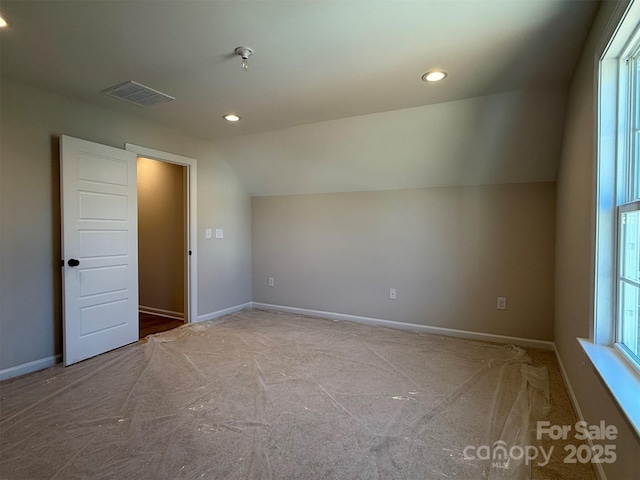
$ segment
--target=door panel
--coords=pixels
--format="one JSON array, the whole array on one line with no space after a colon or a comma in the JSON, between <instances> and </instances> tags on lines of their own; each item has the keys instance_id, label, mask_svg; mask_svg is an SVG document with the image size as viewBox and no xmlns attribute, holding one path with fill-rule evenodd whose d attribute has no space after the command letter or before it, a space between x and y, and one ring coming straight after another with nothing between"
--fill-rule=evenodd
<instances>
[{"instance_id":1,"label":"door panel","mask_svg":"<svg viewBox=\"0 0 640 480\"><path fill-rule=\"evenodd\" d=\"M89 230L85 231L78 231L78 255L86 260L98 260L102 257L117 256L121 256L126 257L128 253L129 232L118 230L111 231L107 230Z\"/></svg>"},{"instance_id":2,"label":"door panel","mask_svg":"<svg viewBox=\"0 0 640 480\"><path fill-rule=\"evenodd\" d=\"M126 265L91 268L85 268L80 271L80 298L88 297L95 295L119 292L127 281L128 269Z\"/></svg>"},{"instance_id":3,"label":"door panel","mask_svg":"<svg viewBox=\"0 0 640 480\"><path fill-rule=\"evenodd\" d=\"M127 197L121 195L103 194L84 192L79 192L79 196L78 200L79 206L79 219L84 220L102 219L103 220L127 220Z\"/></svg>"},{"instance_id":4,"label":"door panel","mask_svg":"<svg viewBox=\"0 0 640 480\"><path fill-rule=\"evenodd\" d=\"M136 157L134 153L70 137L62 136L61 144L62 249L65 262L63 269L64 353L64 363L68 365L138 340L137 204ZM68 265L71 258L80 261L76 267Z\"/></svg>"}]
</instances>

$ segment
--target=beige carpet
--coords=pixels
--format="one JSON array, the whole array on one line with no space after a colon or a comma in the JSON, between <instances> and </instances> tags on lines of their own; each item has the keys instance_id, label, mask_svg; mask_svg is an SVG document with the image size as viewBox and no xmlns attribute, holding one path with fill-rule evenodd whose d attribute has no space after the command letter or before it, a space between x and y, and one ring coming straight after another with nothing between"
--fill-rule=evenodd
<instances>
[{"instance_id":1,"label":"beige carpet","mask_svg":"<svg viewBox=\"0 0 640 480\"><path fill-rule=\"evenodd\" d=\"M258 310L248 310L225 317L225 323L188 325L68 368L57 367L0 383L0 478L5 479L299 479L594 478L591 465L562 463L566 453L561 442L543 442L542 447L555 446L548 464L539 467L542 456L527 462L510 449L541 446L530 434L536 420L543 417L553 424L575 424L575 418L551 352L524 350L514 347ZM507 448L508 458L481 459L482 446Z\"/></svg>"}]
</instances>

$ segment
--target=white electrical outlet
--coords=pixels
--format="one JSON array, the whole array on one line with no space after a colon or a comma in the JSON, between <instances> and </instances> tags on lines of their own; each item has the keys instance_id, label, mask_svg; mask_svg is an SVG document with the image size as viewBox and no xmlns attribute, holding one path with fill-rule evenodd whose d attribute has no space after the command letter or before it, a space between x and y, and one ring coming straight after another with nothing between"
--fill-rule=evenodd
<instances>
[{"instance_id":1,"label":"white electrical outlet","mask_svg":"<svg viewBox=\"0 0 640 480\"><path fill-rule=\"evenodd\" d=\"M223 229L216 229L215 232L215 238L217 239L221 239L225 236L224 235Z\"/></svg>"},{"instance_id":2,"label":"white electrical outlet","mask_svg":"<svg viewBox=\"0 0 640 480\"><path fill-rule=\"evenodd\" d=\"M499 310L506 310L507 306L507 298L505 297L497 297L497 304L496 308Z\"/></svg>"},{"instance_id":3,"label":"white electrical outlet","mask_svg":"<svg viewBox=\"0 0 640 480\"><path fill-rule=\"evenodd\" d=\"M212 229L209 228L205 230L205 238L207 239L211 239L212 237Z\"/></svg>"},{"instance_id":4,"label":"white electrical outlet","mask_svg":"<svg viewBox=\"0 0 640 480\"><path fill-rule=\"evenodd\" d=\"M395 288L390 288L389 293L389 298L395 300L397 297L397 293Z\"/></svg>"},{"instance_id":5,"label":"white electrical outlet","mask_svg":"<svg viewBox=\"0 0 640 480\"><path fill-rule=\"evenodd\" d=\"M274 279L273 277L269 277L268 279L268 283L269 287L274 287Z\"/></svg>"}]
</instances>

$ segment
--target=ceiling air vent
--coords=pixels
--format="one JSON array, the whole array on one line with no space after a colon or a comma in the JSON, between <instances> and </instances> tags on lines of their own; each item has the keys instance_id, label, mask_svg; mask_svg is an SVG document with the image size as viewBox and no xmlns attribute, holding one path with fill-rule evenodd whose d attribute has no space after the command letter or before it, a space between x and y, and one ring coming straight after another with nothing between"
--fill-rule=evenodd
<instances>
[{"instance_id":1,"label":"ceiling air vent","mask_svg":"<svg viewBox=\"0 0 640 480\"><path fill-rule=\"evenodd\" d=\"M174 100L175 98L145 86L133 81L128 81L123 83L106 89L101 92L116 98L141 106L150 106Z\"/></svg>"}]
</instances>

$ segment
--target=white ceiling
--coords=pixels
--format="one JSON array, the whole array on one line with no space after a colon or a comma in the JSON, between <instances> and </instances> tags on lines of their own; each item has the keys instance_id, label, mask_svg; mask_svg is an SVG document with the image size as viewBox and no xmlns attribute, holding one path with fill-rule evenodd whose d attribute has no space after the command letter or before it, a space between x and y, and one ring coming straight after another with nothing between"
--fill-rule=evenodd
<instances>
[{"instance_id":1,"label":"white ceiling","mask_svg":"<svg viewBox=\"0 0 640 480\"><path fill-rule=\"evenodd\" d=\"M217 139L348 117L438 103L525 88L566 87L598 3L590 1L535 0L415 1L84 1L1 1L0 9L13 26L0 34L2 76L10 78L187 131L199 137ZM146 108L130 105L98 92L129 79L176 97L176 101ZM441 84L425 84L420 75L433 68L444 68L450 76ZM233 49L244 44L254 49L248 72L243 72ZM231 110L244 118L239 124L228 124L220 117Z\"/></svg>"}]
</instances>

